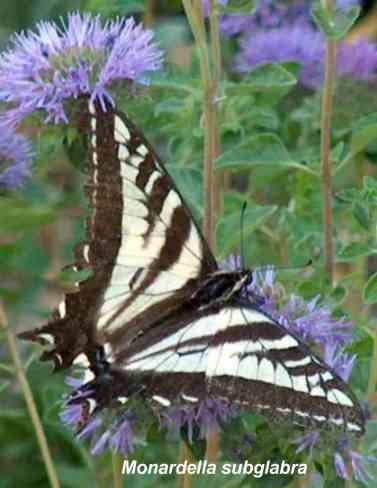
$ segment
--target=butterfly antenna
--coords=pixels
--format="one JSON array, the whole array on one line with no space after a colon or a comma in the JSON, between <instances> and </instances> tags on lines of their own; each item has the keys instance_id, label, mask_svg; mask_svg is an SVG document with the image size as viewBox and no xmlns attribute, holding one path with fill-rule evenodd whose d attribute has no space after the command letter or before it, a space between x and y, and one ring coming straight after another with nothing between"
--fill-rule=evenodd
<instances>
[{"instance_id":1,"label":"butterfly antenna","mask_svg":"<svg viewBox=\"0 0 377 488\"><path fill-rule=\"evenodd\" d=\"M271 265L263 266L255 268L255 270L260 271L266 271L270 269L272 269L276 271L282 271L297 270L304 269L308 268L312 266L315 260L311 257L308 261L303 264L294 266L277 266Z\"/></svg>"},{"instance_id":2,"label":"butterfly antenna","mask_svg":"<svg viewBox=\"0 0 377 488\"><path fill-rule=\"evenodd\" d=\"M245 270L245 258L244 239L244 219L245 213L247 206L247 201L244 201L241 211L240 225L241 227L241 247L240 251L241 257L241 266L242 270Z\"/></svg>"}]
</instances>

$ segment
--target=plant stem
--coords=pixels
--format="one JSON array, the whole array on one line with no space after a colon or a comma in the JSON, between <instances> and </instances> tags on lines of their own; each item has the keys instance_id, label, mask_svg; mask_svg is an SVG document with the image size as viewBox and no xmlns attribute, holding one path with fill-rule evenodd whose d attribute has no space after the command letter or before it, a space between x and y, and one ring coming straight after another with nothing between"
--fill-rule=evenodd
<instances>
[{"instance_id":1,"label":"plant stem","mask_svg":"<svg viewBox=\"0 0 377 488\"><path fill-rule=\"evenodd\" d=\"M216 184L213 163L220 151L220 144L217 120L217 102L221 73L221 53L216 0L210 0L210 46L212 61L212 71L211 69L201 2L193 0L182 0L198 51L201 76L203 88L204 141L203 181L204 185L204 208L203 233L212 250L214 246L214 227L215 215L220 209L220 199L219 184ZM211 463L218 459L219 439L217 433L207 435L207 444L206 457Z\"/></svg>"},{"instance_id":2,"label":"plant stem","mask_svg":"<svg viewBox=\"0 0 377 488\"><path fill-rule=\"evenodd\" d=\"M156 0L146 0L145 11L143 21L145 27L151 27L152 24L154 19L155 1Z\"/></svg>"},{"instance_id":3,"label":"plant stem","mask_svg":"<svg viewBox=\"0 0 377 488\"><path fill-rule=\"evenodd\" d=\"M195 462L189 449L184 441L181 441L180 446L179 461L177 462L182 463L186 460L190 463L191 463ZM190 474L186 473L185 474L179 475L178 474L177 484L177 488L191 488L192 486L192 477Z\"/></svg>"},{"instance_id":4,"label":"plant stem","mask_svg":"<svg viewBox=\"0 0 377 488\"><path fill-rule=\"evenodd\" d=\"M18 354L16 343L13 335L9 328L7 317L4 309L0 303L0 327L3 328L6 335L9 351L15 370L16 375L20 384L21 388L27 407L30 416L33 424L43 460L51 486L53 488L59 488L60 486L59 482L53 463L51 455L47 441L39 415L34 400L32 392L24 371L21 360Z\"/></svg>"},{"instance_id":5,"label":"plant stem","mask_svg":"<svg viewBox=\"0 0 377 488\"><path fill-rule=\"evenodd\" d=\"M114 453L112 453L112 461L113 483L113 488L121 488L123 487L122 476L122 459L118 454Z\"/></svg>"},{"instance_id":6,"label":"plant stem","mask_svg":"<svg viewBox=\"0 0 377 488\"><path fill-rule=\"evenodd\" d=\"M377 403L377 346L377 326L374 330L373 345L374 343L373 350L373 354L371 362L371 367L369 376L368 387L367 400L372 409Z\"/></svg>"},{"instance_id":7,"label":"plant stem","mask_svg":"<svg viewBox=\"0 0 377 488\"><path fill-rule=\"evenodd\" d=\"M219 138L217 126L217 105L216 101L218 94L221 71L221 59L220 42L215 5L215 1L211 0L210 7L210 32L212 63L213 68L211 73L209 55L201 3L193 0L182 0L198 51L200 68L203 89L204 140L204 158L203 169L204 191L204 209L203 232L211 248L213 248L214 242L214 225L215 209L219 207L219 195L216 193L217 187L215 180L213 168L213 162L219 153Z\"/></svg>"},{"instance_id":8,"label":"plant stem","mask_svg":"<svg viewBox=\"0 0 377 488\"><path fill-rule=\"evenodd\" d=\"M324 203L323 214L325 266L331 284L333 283L334 269L333 236L332 190L331 146L330 141L331 122L333 106L333 96L335 75L336 63L336 42L327 38L326 45L325 68L325 76L322 100L321 133L321 165L322 191ZM330 12L332 9L332 0L326 0L326 7Z\"/></svg>"},{"instance_id":9,"label":"plant stem","mask_svg":"<svg viewBox=\"0 0 377 488\"><path fill-rule=\"evenodd\" d=\"M220 94L220 87L222 67L222 62L220 36L218 25L217 0L210 0L210 42L212 65L212 105L214 113L213 122L210 129L213 133L213 145L211 157L212 161L212 173L213 171L213 161L221 154L220 134L218 126L218 101ZM214 177L213 197L214 201L214 214L217 218L223 211L222 195L229 175L225 171L222 175Z\"/></svg>"}]
</instances>

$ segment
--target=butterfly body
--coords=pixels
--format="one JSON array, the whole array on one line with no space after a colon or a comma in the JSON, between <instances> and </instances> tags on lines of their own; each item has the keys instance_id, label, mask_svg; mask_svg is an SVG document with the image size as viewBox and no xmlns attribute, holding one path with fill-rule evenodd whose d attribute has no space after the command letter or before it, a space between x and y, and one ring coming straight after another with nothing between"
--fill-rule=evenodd
<instances>
[{"instance_id":1,"label":"butterfly body","mask_svg":"<svg viewBox=\"0 0 377 488\"><path fill-rule=\"evenodd\" d=\"M208 277L203 283L199 285L197 290L194 293L192 299L202 306L216 302L225 302L230 300L239 296L243 288L251 275L251 271L241 271L237 272L227 271L217 271Z\"/></svg>"},{"instance_id":2,"label":"butterfly body","mask_svg":"<svg viewBox=\"0 0 377 488\"><path fill-rule=\"evenodd\" d=\"M297 337L263 311L261 298L248 290L253 275L249 270L221 271L217 263L174 182L149 143L127 117L108 106L105 112L99 104L88 103L83 109L83 130L89 142L90 171L86 187L91 213L87 220L85 241L75 248L76 269L90 268L93 275L78 284L77 291L66 296L45 327L21 334L24 339L51 344L52 349L44 353L43 359L54 360L56 368L68 368L72 363L79 364L89 373L87 380L69 401L89 403L88 415L117 403L127 403L130 398L141 397L155 408L200 404L210 398L267 415L276 420L288 421L301 425L342 430L360 434L364 429L364 417L355 395L339 376Z\"/></svg>"}]
</instances>

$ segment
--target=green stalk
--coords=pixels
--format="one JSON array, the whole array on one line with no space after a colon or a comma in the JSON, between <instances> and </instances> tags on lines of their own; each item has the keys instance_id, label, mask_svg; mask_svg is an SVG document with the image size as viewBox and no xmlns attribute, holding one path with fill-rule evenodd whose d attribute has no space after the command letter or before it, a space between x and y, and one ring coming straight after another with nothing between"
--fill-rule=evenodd
<instances>
[{"instance_id":1,"label":"green stalk","mask_svg":"<svg viewBox=\"0 0 377 488\"><path fill-rule=\"evenodd\" d=\"M145 10L143 20L144 25L149 28L152 24L154 19L155 1L156 0L146 0Z\"/></svg>"},{"instance_id":2,"label":"green stalk","mask_svg":"<svg viewBox=\"0 0 377 488\"><path fill-rule=\"evenodd\" d=\"M56 488L60 487L59 481L57 476L48 444L39 415L36 406L31 389L25 374L21 360L18 353L16 343L13 335L9 328L7 317L4 308L0 305L0 327L4 330L11 359L15 369L15 373L18 379L32 423L34 427L37 439L40 449L42 457L51 487Z\"/></svg>"},{"instance_id":3,"label":"green stalk","mask_svg":"<svg viewBox=\"0 0 377 488\"><path fill-rule=\"evenodd\" d=\"M218 101L220 94L220 87L222 67L222 62L220 36L218 25L217 0L210 0L210 44L212 64L212 104L214 113L211 131L213 134L212 162L221 154L220 134L218 124ZM215 187L213 188L214 196L214 213L217 218L223 213L223 205L222 198L226 184L230 176L225 173L215 178ZM213 165L212 167L212 174L213 172Z\"/></svg>"},{"instance_id":4,"label":"green stalk","mask_svg":"<svg viewBox=\"0 0 377 488\"><path fill-rule=\"evenodd\" d=\"M178 463L182 463L186 461L189 463L195 463L195 459L194 459L190 450L185 442L181 440L180 446L180 450ZM178 475L177 480L177 488L192 488L193 484L193 477L187 472L181 475Z\"/></svg>"},{"instance_id":5,"label":"green stalk","mask_svg":"<svg viewBox=\"0 0 377 488\"><path fill-rule=\"evenodd\" d=\"M122 463L123 461L121 457L117 454L116 453L112 453L112 462L113 484L113 488L121 488L123 487L122 476Z\"/></svg>"},{"instance_id":6,"label":"green stalk","mask_svg":"<svg viewBox=\"0 0 377 488\"><path fill-rule=\"evenodd\" d=\"M336 50L336 42L327 38L326 45L325 70L325 76L322 100L321 135L321 167L322 189L324 203L323 214L325 266L331 284L333 283L334 273L333 229L332 194L332 179L331 156L330 134L331 128L331 122L333 107L333 97L335 74ZM327 0L327 9L332 10L332 0Z\"/></svg>"},{"instance_id":7,"label":"green stalk","mask_svg":"<svg viewBox=\"0 0 377 488\"><path fill-rule=\"evenodd\" d=\"M182 0L190 26L193 34L198 52L203 91L204 140L204 157L203 168L204 190L204 213L203 232L211 247L213 247L214 239L214 224L215 210L218 205L219 197L216 193L217 187L215 180L213 168L213 162L219 154L219 137L217 125L217 101L221 71L221 59L220 40L217 19L217 15L215 9L215 1L211 0L210 29L210 46L212 61L212 71L210 68L210 59L204 21L200 2L192 0Z\"/></svg>"},{"instance_id":8,"label":"green stalk","mask_svg":"<svg viewBox=\"0 0 377 488\"><path fill-rule=\"evenodd\" d=\"M373 340L374 340L373 354L371 364L371 368L369 376L368 387L368 395L367 397L369 405L374 406L377 404L377 327L374 331L374 336Z\"/></svg>"},{"instance_id":9,"label":"green stalk","mask_svg":"<svg viewBox=\"0 0 377 488\"><path fill-rule=\"evenodd\" d=\"M203 233L212 250L214 246L214 227L215 215L219 213L220 207L220 181L216 182L213 163L220 151L220 141L217 120L217 102L221 73L221 52L220 37L218 28L217 5L215 0L210 0L210 42L211 64L209 53L201 3L194 0L182 0L198 51L203 91L204 137L204 160L203 165L204 203ZM210 462L214 462L218 459L219 445L219 440L217 432L207 436L207 444L206 457Z\"/></svg>"}]
</instances>

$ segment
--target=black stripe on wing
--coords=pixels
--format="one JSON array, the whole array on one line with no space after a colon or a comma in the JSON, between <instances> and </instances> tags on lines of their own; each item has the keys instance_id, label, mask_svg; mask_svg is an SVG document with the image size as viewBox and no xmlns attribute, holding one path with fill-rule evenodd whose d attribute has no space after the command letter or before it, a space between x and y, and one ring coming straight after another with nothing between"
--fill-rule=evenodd
<instances>
[{"instance_id":1,"label":"black stripe on wing","mask_svg":"<svg viewBox=\"0 0 377 488\"><path fill-rule=\"evenodd\" d=\"M143 375L144 381L148 386L146 390L158 394L159 385L163 385L160 395L171 402L182 401L182 395L196 397L189 388L180 389L184 376L195 374L200 384L205 376L206 395L268 416L275 420L279 419L301 425L321 428L338 429L358 434L363 433L365 420L359 403L347 384L300 340L265 314L249 306L225 305L220 310L209 307L205 310L188 312L186 316L176 317L166 324L163 330L155 330L148 334L132 348L116 359L117 364L123 364L124 371ZM164 378L169 379L170 394L166 397L166 383ZM196 398L199 402L205 398Z\"/></svg>"},{"instance_id":2,"label":"black stripe on wing","mask_svg":"<svg viewBox=\"0 0 377 488\"><path fill-rule=\"evenodd\" d=\"M91 212L86 221L86 240L75 247L76 260L73 269L90 268L93 274L87 279L77 284L77 291L65 297L47 325L39 329L21 334L23 338L53 345L54 349L45 353L43 359L55 359L55 367L68 367L78 354L92 350L99 343L103 343L109 339L127 344L136 336L174 310L194 292L198 282L217 268L216 262L192 217L188 208L160 160L139 130L122 114L115 112L110 106L105 113L98 104L88 104L87 100L83 106L80 129L87 136L90 156L89 177L85 187Z\"/></svg>"}]
</instances>

